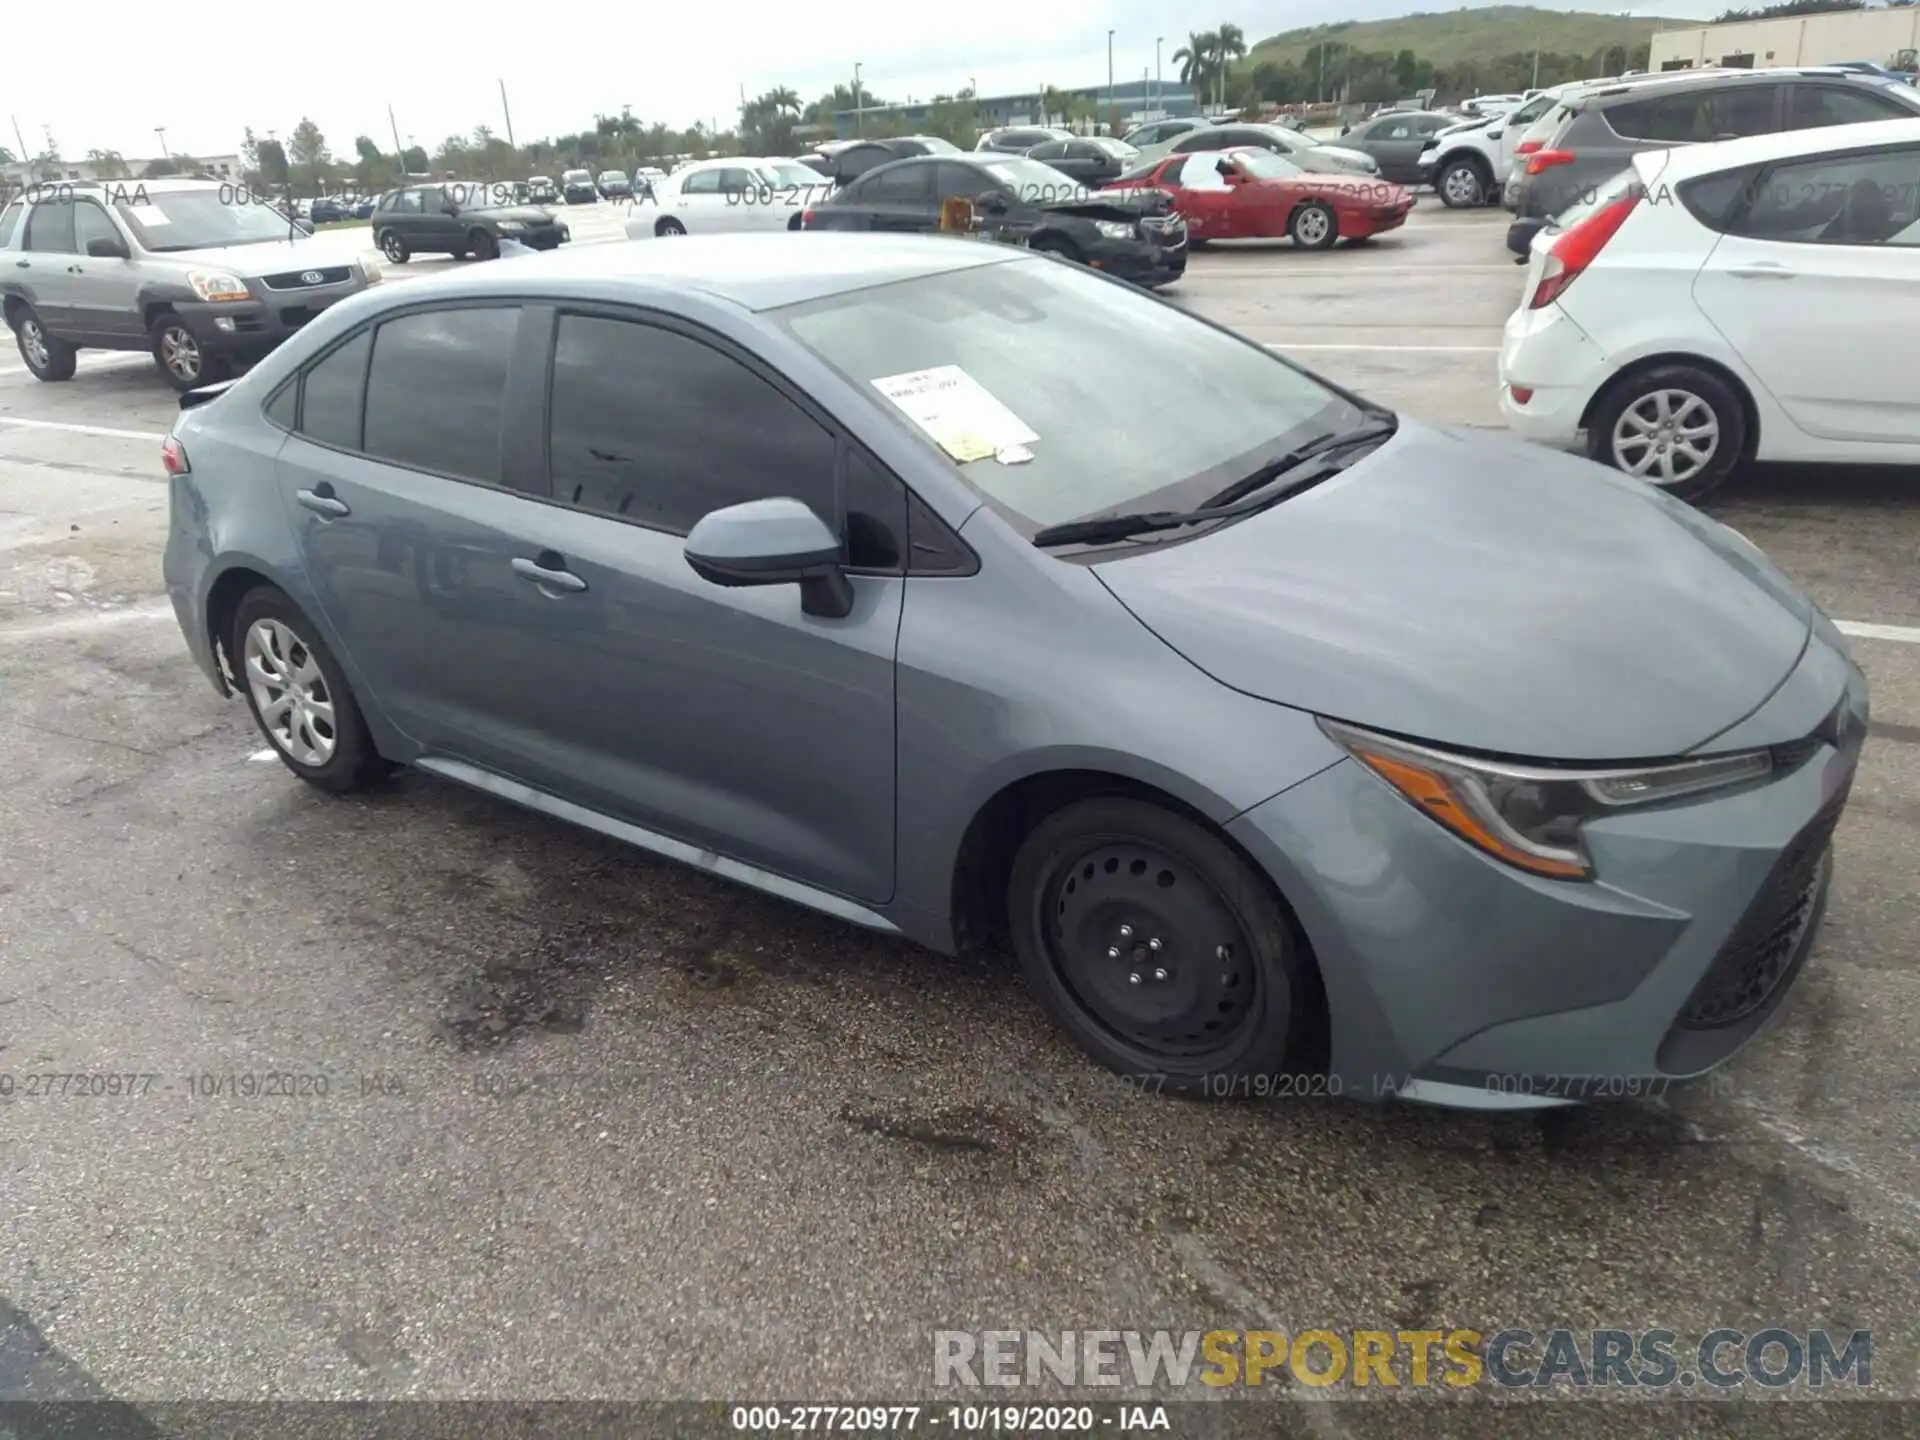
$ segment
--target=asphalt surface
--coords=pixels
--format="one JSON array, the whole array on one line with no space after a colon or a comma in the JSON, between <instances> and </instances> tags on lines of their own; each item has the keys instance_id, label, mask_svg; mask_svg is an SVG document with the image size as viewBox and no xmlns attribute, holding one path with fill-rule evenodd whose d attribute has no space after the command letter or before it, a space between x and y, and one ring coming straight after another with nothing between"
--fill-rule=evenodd
<instances>
[{"instance_id":1,"label":"asphalt surface","mask_svg":"<svg viewBox=\"0 0 1920 1440\"><path fill-rule=\"evenodd\" d=\"M297 783L189 662L159 585L166 496L156 449L175 402L144 358L85 355L71 384L38 385L8 348L0 360L0 1010L0 1331L0 1397L112 1396L148 1434L212 1433L156 1403L182 1400L933 1399L934 1330L1600 1328L1872 1330L1874 1396L1919 1395L1920 951L1920 635L1855 642L1875 688L1875 729L1839 840L1836 890L1814 961L1780 1021L1715 1081L1647 1103L1505 1119L1314 1098L1207 1107L1129 1093L1052 1032L1004 962L957 963L844 926L419 775L365 799L333 800ZM1380 401L1431 421L1493 425L1494 347L1521 280L1501 248L1504 214L1447 214L1428 197L1404 231L1364 248L1313 255L1261 244L1198 255L1177 297ZM1811 470L1749 476L1719 509L1845 622L1920 627L1920 476ZM1246 1434L1907 1434L1913 1409L1842 1403L1555 1404L1550 1423L1472 1403L1371 1404L1270 1383ZM42 1073L151 1076L135 1095L29 1094ZM274 1073L293 1096L232 1093Z\"/></svg>"}]
</instances>

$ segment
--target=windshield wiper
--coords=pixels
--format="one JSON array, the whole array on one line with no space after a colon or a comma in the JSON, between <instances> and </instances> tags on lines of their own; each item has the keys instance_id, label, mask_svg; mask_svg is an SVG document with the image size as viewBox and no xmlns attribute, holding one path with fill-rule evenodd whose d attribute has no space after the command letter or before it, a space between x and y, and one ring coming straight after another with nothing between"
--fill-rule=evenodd
<instances>
[{"instance_id":1,"label":"windshield wiper","mask_svg":"<svg viewBox=\"0 0 1920 1440\"><path fill-rule=\"evenodd\" d=\"M1143 512L1090 518L1041 528L1032 538L1032 544L1041 548L1077 543L1099 544L1164 529L1238 517L1276 502L1310 477L1296 477L1296 485L1265 494L1258 494L1311 461L1327 458L1337 451L1392 436L1397 423L1389 411L1368 410L1368 422L1347 431L1330 432L1271 459L1192 510Z\"/></svg>"}]
</instances>

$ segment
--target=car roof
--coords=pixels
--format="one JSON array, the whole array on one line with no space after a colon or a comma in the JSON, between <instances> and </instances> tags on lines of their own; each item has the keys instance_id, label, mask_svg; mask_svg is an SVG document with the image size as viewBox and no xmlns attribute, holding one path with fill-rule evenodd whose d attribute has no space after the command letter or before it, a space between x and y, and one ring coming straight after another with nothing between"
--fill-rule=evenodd
<instances>
[{"instance_id":1,"label":"car roof","mask_svg":"<svg viewBox=\"0 0 1920 1440\"><path fill-rule=\"evenodd\" d=\"M1778 83L1782 81L1829 79L1848 84L1875 84L1874 78L1836 67L1732 67L1712 67L1626 78L1584 93L1579 97L1588 105L1599 104L1604 108L1605 103L1656 84L1684 87L1690 83L1704 87L1738 86L1742 84Z\"/></svg>"},{"instance_id":2,"label":"car roof","mask_svg":"<svg viewBox=\"0 0 1920 1440\"><path fill-rule=\"evenodd\" d=\"M503 265L450 271L420 284L393 287L395 305L429 294L448 298L487 297L505 292L525 298L556 297L623 299L656 303L676 292L695 292L752 311L763 311L902 281L1028 258L1028 252L1011 246L955 244L950 237L931 235L878 235L847 232L811 232L798 236L784 232L700 235L667 245L616 244L563 247Z\"/></svg>"},{"instance_id":3,"label":"car roof","mask_svg":"<svg viewBox=\"0 0 1920 1440\"><path fill-rule=\"evenodd\" d=\"M1876 121L1787 131L1648 152L1650 163L1658 164L1658 176L1665 183L1769 161L1782 160L1891 145L1920 143L1920 109L1913 118ZM1664 164L1652 158L1665 154Z\"/></svg>"}]
</instances>

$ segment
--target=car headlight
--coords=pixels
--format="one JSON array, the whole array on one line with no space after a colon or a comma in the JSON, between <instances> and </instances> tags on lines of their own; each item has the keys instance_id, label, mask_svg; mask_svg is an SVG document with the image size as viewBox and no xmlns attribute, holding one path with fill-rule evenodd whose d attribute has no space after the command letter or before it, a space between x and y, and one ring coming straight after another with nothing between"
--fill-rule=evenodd
<instances>
[{"instance_id":1,"label":"car headlight","mask_svg":"<svg viewBox=\"0 0 1920 1440\"><path fill-rule=\"evenodd\" d=\"M1094 224L1099 233L1111 239L1134 239L1135 230L1133 225L1127 222L1096 220Z\"/></svg>"},{"instance_id":2,"label":"car headlight","mask_svg":"<svg viewBox=\"0 0 1920 1440\"><path fill-rule=\"evenodd\" d=\"M366 284L370 285L382 283L384 279L384 274L378 265L370 261L358 261L358 267Z\"/></svg>"},{"instance_id":3,"label":"car headlight","mask_svg":"<svg viewBox=\"0 0 1920 1440\"><path fill-rule=\"evenodd\" d=\"M205 270L193 270L188 273L187 279L190 286L201 300L211 302L243 301L251 298L245 283L231 273Z\"/></svg>"},{"instance_id":4,"label":"car headlight","mask_svg":"<svg viewBox=\"0 0 1920 1440\"><path fill-rule=\"evenodd\" d=\"M526 227L523 222L508 220L498 221L497 228L502 234L523 233Z\"/></svg>"},{"instance_id":5,"label":"car headlight","mask_svg":"<svg viewBox=\"0 0 1920 1440\"><path fill-rule=\"evenodd\" d=\"M1579 833L1587 820L1619 809L1665 801L1762 779L1772 771L1772 757L1766 750L1632 768L1529 767L1452 754L1321 718L1319 727L1333 740L1418 809L1475 847L1532 874L1561 879L1585 879L1593 872Z\"/></svg>"}]
</instances>

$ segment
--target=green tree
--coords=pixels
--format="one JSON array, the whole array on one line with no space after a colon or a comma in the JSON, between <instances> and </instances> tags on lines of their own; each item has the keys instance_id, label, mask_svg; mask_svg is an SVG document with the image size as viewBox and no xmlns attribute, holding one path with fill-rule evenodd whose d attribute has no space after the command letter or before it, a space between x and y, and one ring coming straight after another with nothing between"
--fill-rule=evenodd
<instances>
[{"instance_id":1,"label":"green tree","mask_svg":"<svg viewBox=\"0 0 1920 1440\"><path fill-rule=\"evenodd\" d=\"M425 149L417 145L411 145L402 152L402 162L405 172L413 174L424 174L430 170L430 158Z\"/></svg>"},{"instance_id":2,"label":"green tree","mask_svg":"<svg viewBox=\"0 0 1920 1440\"><path fill-rule=\"evenodd\" d=\"M974 91L969 87L952 96L936 96L922 125L923 132L944 139L962 149L971 150L977 141L980 133L978 108Z\"/></svg>"},{"instance_id":3,"label":"green tree","mask_svg":"<svg viewBox=\"0 0 1920 1440\"><path fill-rule=\"evenodd\" d=\"M1235 24L1224 24L1211 33L1213 41L1212 65L1214 89L1217 104L1224 106L1230 69L1233 62L1245 57L1248 52L1244 34Z\"/></svg>"},{"instance_id":4,"label":"green tree","mask_svg":"<svg viewBox=\"0 0 1920 1440\"><path fill-rule=\"evenodd\" d=\"M286 148L287 157L292 163L293 173L298 180L316 188L323 184L331 161L329 148L322 132L311 118L303 117L294 128Z\"/></svg>"},{"instance_id":5,"label":"green tree","mask_svg":"<svg viewBox=\"0 0 1920 1440\"><path fill-rule=\"evenodd\" d=\"M120 153L115 150L92 149L87 152L86 161L93 171L96 178L104 179L127 178L130 174L129 168Z\"/></svg>"}]
</instances>

